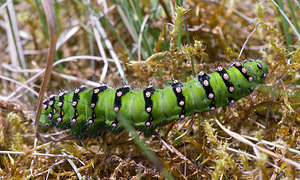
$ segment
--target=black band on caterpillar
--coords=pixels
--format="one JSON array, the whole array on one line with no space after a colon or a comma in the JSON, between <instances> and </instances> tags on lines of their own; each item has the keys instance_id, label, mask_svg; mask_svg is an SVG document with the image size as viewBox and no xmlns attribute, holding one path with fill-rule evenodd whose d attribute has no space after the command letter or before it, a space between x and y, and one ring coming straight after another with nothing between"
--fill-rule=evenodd
<instances>
[{"instance_id":1,"label":"black band on caterpillar","mask_svg":"<svg viewBox=\"0 0 300 180\"><path fill-rule=\"evenodd\" d=\"M60 108L60 115L57 119L57 123L61 123L62 120L64 115L63 105L64 103L64 96L66 93L67 92L63 92L59 93L59 101L57 106Z\"/></svg>"},{"instance_id":2,"label":"black band on caterpillar","mask_svg":"<svg viewBox=\"0 0 300 180\"><path fill-rule=\"evenodd\" d=\"M148 88L146 88L143 92L144 99L145 103L145 110L149 115L148 121L145 122L145 124L147 127L151 126L151 123L153 119L152 114L151 114L153 106L153 102L151 98L151 96L155 93L155 89L151 86L149 84Z\"/></svg>"},{"instance_id":3,"label":"black band on caterpillar","mask_svg":"<svg viewBox=\"0 0 300 180\"><path fill-rule=\"evenodd\" d=\"M183 85L182 83L176 80L174 80L173 84L171 86L175 95L176 95L178 107L179 105L182 109L181 112L179 116L180 119L184 119L185 115L185 98L182 93L182 89Z\"/></svg>"},{"instance_id":4,"label":"black band on caterpillar","mask_svg":"<svg viewBox=\"0 0 300 180\"><path fill-rule=\"evenodd\" d=\"M93 112L92 113L92 117L88 120L88 124L91 125L94 123L94 120L96 117L95 109L96 105L97 104L99 99L98 94L106 90L107 88L107 86L106 85L102 85L98 87L95 87L93 90L93 92L90 106Z\"/></svg>"},{"instance_id":5,"label":"black band on caterpillar","mask_svg":"<svg viewBox=\"0 0 300 180\"><path fill-rule=\"evenodd\" d=\"M123 87L118 89L117 90L115 94L114 107L114 111L117 112L119 111L122 105L121 101L121 97L128 93L130 89L128 86Z\"/></svg>"},{"instance_id":6,"label":"black band on caterpillar","mask_svg":"<svg viewBox=\"0 0 300 180\"><path fill-rule=\"evenodd\" d=\"M177 119L182 119L197 112L203 112L216 109L218 107L226 106L245 96L249 95L258 85L264 82L268 72L266 64L259 60L249 60L241 64L237 62L229 69L225 69L218 65L216 73L207 74L201 71L196 78L184 83L175 80L172 85L163 89L155 89L151 86L139 91L132 90L127 86L115 90L103 85L90 89L83 87L74 90L74 92L62 92L57 96L50 96L49 100L44 100L43 105L42 114L40 119L39 130L44 132L54 126L64 129L68 129L79 138L85 137L84 134L97 135L103 127L109 129L112 133L117 134L121 132L124 128L120 120L124 120L129 122L137 129L143 132L146 137L151 136L156 127L167 124Z\"/></svg>"},{"instance_id":7,"label":"black band on caterpillar","mask_svg":"<svg viewBox=\"0 0 300 180\"><path fill-rule=\"evenodd\" d=\"M48 105L49 101L45 99L43 102L43 109L46 110L48 109Z\"/></svg>"},{"instance_id":8,"label":"black band on caterpillar","mask_svg":"<svg viewBox=\"0 0 300 180\"><path fill-rule=\"evenodd\" d=\"M230 82L230 77L228 73L222 66L218 66L217 69L216 69L219 74L222 78L222 79L225 84L227 88L229 93L234 93L235 89L234 85ZM232 104L236 101L235 100L233 97L228 97L228 102Z\"/></svg>"},{"instance_id":9,"label":"black band on caterpillar","mask_svg":"<svg viewBox=\"0 0 300 180\"><path fill-rule=\"evenodd\" d=\"M77 105L79 100L80 100L79 95L79 93L87 89L86 87L82 86L81 87L74 90L74 92L72 104L72 105L75 109Z\"/></svg>"},{"instance_id":10,"label":"black band on caterpillar","mask_svg":"<svg viewBox=\"0 0 300 180\"><path fill-rule=\"evenodd\" d=\"M210 78L207 74L202 71L200 71L198 75L198 80L201 84L205 90L207 98L211 99L212 101L210 105L210 109L213 110L217 109L216 108L215 103L215 95L213 90L211 86L210 85Z\"/></svg>"},{"instance_id":11,"label":"black band on caterpillar","mask_svg":"<svg viewBox=\"0 0 300 180\"><path fill-rule=\"evenodd\" d=\"M111 125L112 127L116 128L118 125L119 121L117 117L116 117L114 121Z\"/></svg>"},{"instance_id":12,"label":"black band on caterpillar","mask_svg":"<svg viewBox=\"0 0 300 180\"><path fill-rule=\"evenodd\" d=\"M55 97L56 96L51 96L49 100L49 106L51 107L51 111L48 116L51 120L53 117L53 115L57 114L56 113L56 109L54 105L55 105L55 100L56 102Z\"/></svg>"},{"instance_id":13,"label":"black band on caterpillar","mask_svg":"<svg viewBox=\"0 0 300 180\"><path fill-rule=\"evenodd\" d=\"M234 68L235 66L247 80L251 82L253 81L253 78L247 74L247 69L240 64L239 62L235 62L234 64Z\"/></svg>"},{"instance_id":14,"label":"black band on caterpillar","mask_svg":"<svg viewBox=\"0 0 300 180\"><path fill-rule=\"evenodd\" d=\"M81 87L74 90L72 105L74 108L74 113L73 117L71 121L72 121L72 125L76 124L77 123L77 119L79 115L77 108L78 103L80 99L79 94L81 92L87 89L86 87L82 86Z\"/></svg>"},{"instance_id":15,"label":"black band on caterpillar","mask_svg":"<svg viewBox=\"0 0 300 180\"><path fill-rule=\"evenodd\" d=\"M93 89L93 91L91 103L90 107L94 110L99 98L98 99L98 95L101 91L102 92L107 89L107 86L103 85L104 86L100 86Z\"/></svg>"},{"instance_id":16,"label":"black band on caterpillar","mask_svg":"<svg viewBox=\"0 0 300 180\"><path fill-rule=\"evenodd\" d=\"M229 92L232 93L233 93L235 89L234 90L234 85L229 81L230 77L226 70L221 66L218 66L217 68L217 72L219 73L223 80L223 81L227 87Z\"/></svg>"}]
</instances>

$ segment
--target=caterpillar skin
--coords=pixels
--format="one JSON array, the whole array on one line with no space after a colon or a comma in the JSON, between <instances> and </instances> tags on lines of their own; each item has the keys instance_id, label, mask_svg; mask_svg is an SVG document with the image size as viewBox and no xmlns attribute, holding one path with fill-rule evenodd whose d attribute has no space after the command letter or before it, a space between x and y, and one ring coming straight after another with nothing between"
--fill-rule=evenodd
<instances>
[{"instance_id":1,"label":"caterpillar skin","mask_svg":"<svg viewBox=\"0 0 300 180\"><path fill-rule=\"evenodd\" d=\"M85 137L87 134L93 137L98 135L103 128L109 129L112 133L116 134L120 133L123 129L122 121L127 121L133 125L136 129L144 133L145 138L151 136L156 127L167 124L177 119L183 119L187 116L200 112L204 112L214 110L219 107L227 106L245 96L247 96L260 84L264 82L268 72L267 66L263 61L250 59L242 64L235 62L230 69L225 69L220 66L217 67L216 72L209 74L200 71L197 77L185 83L181 83L175 80L172 85L163 89L155 89L150 86L143 90L136 91L127 86L117 89L112 89L104 85L90 89L83 87L78 88L73 92L62 92L57 96L52 96L43 102L43 108L39 125L39 131L45 132L54 126L64 129L71 129L71 132L79 138Z\"/></svg>"}]
</instances>

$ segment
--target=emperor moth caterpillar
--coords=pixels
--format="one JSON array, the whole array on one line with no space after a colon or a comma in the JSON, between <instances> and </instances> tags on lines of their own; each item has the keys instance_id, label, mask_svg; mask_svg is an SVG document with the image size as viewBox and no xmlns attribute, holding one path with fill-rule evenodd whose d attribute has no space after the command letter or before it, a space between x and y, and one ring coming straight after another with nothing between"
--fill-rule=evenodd
<instances>
[{"instance_id":1,"label":"emperor moth caterpillar","mask_svg":"<svg viewBox=\"0 0 300 180\"><path fill-rule=\"evenodd\" d=\"M174 80L173 84L163 89L156 89L150 86L143 90L136 91L127 86L117 89L113 89L109 88L105 85L89 89L84 87L77 88L74 92L62 92L57 96L51 96L43 102L43 107L39 125L39 130L45 132L54 126L64 129L71 129L72 134L80 138L87 134L90 136L95 136L104 128L109 129L112 133L116 134L120 133L123 129L122 121L126 121L132 124L138 130L144 133L145 138L151 136L156 127L165 125L177 119L183 119L187 116L200 112L204 112L214 110L219 107L227 106L245 96L247 96L260 84L264 82L268 72L267 66L263 61L250 59L242 64L236 61L228 70L218 66L215 73L207 74L201 71L196 78L184 83Z\"/></svg>"}]
</instances>

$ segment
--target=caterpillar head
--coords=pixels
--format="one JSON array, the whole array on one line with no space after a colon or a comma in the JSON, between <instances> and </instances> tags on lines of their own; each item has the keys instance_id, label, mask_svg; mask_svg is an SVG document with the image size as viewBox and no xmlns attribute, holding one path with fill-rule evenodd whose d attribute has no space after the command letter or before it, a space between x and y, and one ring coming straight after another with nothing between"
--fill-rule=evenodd
<instances>
[{"instance_id":1,"label":"caterpillar head","mask_svg":"<svg viewBox=\"0 0 300 180\"><path fill-rule=\"evenodd\" d=\"M264 83L266 76L267 78L268 73L268 69L267 64L260 60L256 60L250 59L251 60L246 62L245 61L244 66L247 70L248 74L252 77L253 77L253 81L262 84L260 83Z\"/></svg>"}]
</instances>

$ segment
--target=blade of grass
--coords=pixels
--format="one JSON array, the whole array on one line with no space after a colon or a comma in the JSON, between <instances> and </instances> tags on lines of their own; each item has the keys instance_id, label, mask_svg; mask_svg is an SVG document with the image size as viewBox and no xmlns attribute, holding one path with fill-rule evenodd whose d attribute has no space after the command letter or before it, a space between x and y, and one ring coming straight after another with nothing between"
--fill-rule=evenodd
<instances>
[{"instance_id":1,"label":"blade of grass","mask_svg":"<svg viewBox=\"0 0 300 180\"><path fill-rule=\"evenodd\" d=\"M57 36L57 25L56 16L54 8L53 3L52 1L42 0L42 5L44 9L48 23L48 25L50 33L50 37L49 50L47 58L46 70L39 94L37 106L36 110L35 125L35 129L36 137L41 141L45 140L40 136L40 135L37 129L38 129L39 121L41 113L41 109L42 102L44 98L44 94L47 88L48 83L50 79L54 61L55 59L55 51Z\"/></svg>"},{"instance_id":2,"label":"blade of grass","mask_svg":"<svg viewBox=\"0 0 300 180\"><path fill-rule=\"evenodd\" d=\"M155 17L159 17L157 16L159 12L158 13L159 1L156 1L153 5L152 10L153 8L153 10L148 21L148 26L145 27L146 31L145 29L145 32L148 32L148 30L152 21ZM151 54L148 56L151 56L154 52L155 46L156 44L155 37L151 36L148 37L150 38L147 37L143 39L145 40L149 43L151 43L150 46Z\"/></svg>"},{"instance_id":3,"label":"blade of grass","mask_svg":"<svg viewBox=\"0 0 300 180\"><path fill-rule=\"evenodd\" d=\"M49 35L48 28L47 28L45 19L43 14L40 8L40 0L35 0L36 8L37 6L39 16L41 21L43 25L44 30L47 38L49 41ZM65 74L64 73L63 67L64 68L62 64L59 64L58 67L60 71L60 73L61 73ZM56 52L55 55L55 60L61 59L60 55ZM64 81L66 82L66 86L69 88L71 87L69 83L67 82L69 81ZM58 16L56 17L60 17L58 12L55 11L55 12ZM57 35L59 33L60 27L57 31ZM60 8L56 7L55 9L59 9ZM54 5L58 6L58 4L56 4ZM58 19L60 22L59 18Z\"/></svg>"},{"instance_id":4,"label":"blade of grass","mask_svg":"<svg viewBox=\"0 0 300 180\"><path fill-rule=\"evenodd\" d=\"M288 23L287 23L282 14L281 15L282 23L285 37L289 52L292 52L293 50L292 46L292 42L291 35L290 35ZM282 10L284 14L285 13L284 9L284 5L282 0L278 0L279 6Z\"/></svg>"},{"instance_id":5,"label":"blade of grass","mask_svg":"<svg viewBox=\"0 0 300 180\"><path fill-rule=\"evenodd\" d=\"M120 121L126 130L131 133L133 138L134 138L135 143L140 149L160 172L161 172L166 179L173 179L172 175L170 174L161 162L157 157L154 152L149 149L144 141L140 139L140 137L137 132L133 125L124 118L120 118Z\"/></svg>"},{"instance_id":6,"label":"blade of grass","mask_svg":"<svg viewBox=\"0 0 300 180\"><path fill-rule=\"evenodd\" d=\"M271 1L277 8L282 15L291 27L296 35L298 39L299 42L300 40L300 33L298 33L295 27L288 18L283 11L274 0L271 0Z\"/></svg>"},{"instance_id":7,"label":"blade of grass","mask_svg":"<svg viewBox=\"0 0 300 180\"><path fill-rule=\"evenodd\" d=\"M71 159L67 157L68 158L66 158L69 163L72 167L76 174L79 180L82 180L83 177L81 175L78 169L75 164ZM68 155L67 154L63 152L64 155Z\"/></svg>"},{"instance_id":8,"label":"blade of grass","mask_svg":"<svg viewBox=\"0 0 300 180\"><path fill-rule=\"evenodd\" d=\"M152 41L152 37L151 36L147 37L146 36L145 34L148 30L147 26L144 26L147 28L144 28L142 35L142 41L143 45L147 52L144 56L145 59L150 56L153 52L151 47L149 43L150 42ZM135 0L137 1L133 4L131 3L134 1L129 1L134 12L138 18L138 21L134 21L137 22L139 30L140 29L142 29L143 22L141 21L146 18L142 16L144 15L142 14L140 5L139 1ZM157 0L156 2L158 2ZM149 20L148 22L150 22Z\"/></svg>"},{"instance_id":9,"label":"blade of grass","mask_svg":"<svg viewBox=\"0 0 300 180\"><path fill-rule=\"evenodd\" d=\"M100 21L96 19L94 20L96 28L100 35L104 40L104 42L111 56L114 61L119 73L123 80L125 84L128 84L128 82L125 76L125 74L122 67L116 54L110 41L107 36L105 31L102 26Z\"/></svg>"},{"instance_id":10,"label":"blade of grass","mask_svg":"<svg viewBox=\"0 0 300 180\"><path fill-rule=\"evenodd\" d=\"M300 151L299 151L295 149L290 148L286 146L281 145L273 142L271 142L264 140L260 140L254 137L253 137L246 135L241 135L247 139L249 139L253 141L257 141L257 142L259 141L265 144L279 148L284 149L286 149L290 151L291 152L296 153L300 155Z\"/></svg>"},{"instance_id":11,"label":"blade of grass","mask_svg":"<svg viewBox=\"0 0 300 180\"><path fill-rule=\"evenodd\" d=\"M294 12L293 7L293 6L290 0L287 0L288 5L290 10L291 16L295 24L295 27L298 32L299 34L300 32L300 31L298 23L297 18Z\"/></svg>"},{"instance_id":12,"label":"blade of grass","mask_svg":"<svg viewBox=\"0 0 300 180\"><path fill-rule=\"evenodd\" d=\"M181 27L178 29L177 40L177 46L178 50L181 49L181 45L182 33L182 22L180 22L179 26Z\"/></svg>"},{"instance_id":13,"label":"blade of grass","mask_svg":"<svg viewBox=\"0 0 300 180\"><path fill-rule=\"evenodd\" d=\"M110 32L114 34L114 36L115 34L118 40L125 50L125 51L129 57L133 56L131 55L129 50L126 44L123 40L120 35L104 16L103 15L100 19L100 20L104 25L104 26L110 30Z\"/></svg>"},{"instance_id":14,"label":"blade of grass","mask_svg":"<svg viewBox=\"0 0 300 180\"><path fill-rule=\"evenodd\" d=\"M122 6L125 13L126 17L129 21L131 25L131 30L132 28L135 32L138 39L138 32L137 32L140 28L140 26L142 22L138 21L143 17L138 17L138 20L136 20L133 18L138 16L138 15L135 10L134 4L132 9L130 7L127 1L122 0L121 3ZM149 53L149 49L147 47L147 42L143 41L144 37L143 35L142 42L143 46L141 47L142 49L142 54L144 59L146 59L148 57Z\"/></svg>"},{"instance_id":15,"label":"blade of grass","mask_svg":"<svg viewBox=\"0 0 300 180\"><path fill-rule=\"evenodd\" d=\"M128 18L130 23L131 23L132 27L131 28L135 30L136 34L137 37L138 35L137 31L139 28L139 21L137 21L134 19L135 15L135 14L131 8L130 7L127 1L126 0L122 0L120 1L121 3L122 9L123 9L125 13L127 18Z\"/></svg>"},{"instance_id":16,"label":"blade of grass","mask_svg":"<svg viewBox=\"0 0 300 180\"><path fill-rule=\"evenodd\" d=\"M182 22L183 14L180 18L180 22L177 36L177 46L178 50L181 49L181 45L182 33ZM182 6L182 2L183 4L182 0L179 2L179 0L176 0L176 6ZM177 62L180 64L180 61Z\"/></svg>"},{"instance_id":17,"label":"blade of grass","mask_svg":"<svg viewBox=\"0 0 300 180\"><path fill-rule=\"evenodd\" d=\"M155 17L158 17L158 11L157 11L159 6L159 2L157 0L153 5L152 10L153 8L153 10L150 17L149 22L150 25L152 21Z\"/></svg>"},{"instance_id":18,"label":"blade of grass","mask_svg":"<svg viewBox=\"0 0 300 180\"><path fill-rule=\"evenodd\" d=\"M98 21L96 17L94 17L91 13L90 15L90 19L94 33L95 37L98 47L100 53L104 60L104 65L100 79L100 82L104 82L104 78L105 79L108 68L107 57L104 49L102 45L101 38L101 37L99 33L96 28L96 25L95 25L97 22Z\"/></svg>"},{"instance_id":19,"label":"blade of grass","mask_svg":"<svg viewBox=\"0 0 300 180\"><path fill-rule=\"evenodd\" d=\"M89 35L89 45L90 55L94 56L95 52L94 54L94 49L93 36L91 35ZM94 74L96 73L95 62L93 59L91 62L91 66Z\"/></svg>"},{"instance_id":20,"label":"blade of grass","mask_svg":"<svg viewBox=\"0 0 300 180\"><path fill-rule=\"evenodd\" d=\"M66 42L72 37L80 30L80 26L78 25L73 26L72 28L61 33L61 36L58 38L56 46L56 50L57 50Z\"/></svg>"},{"instance_id":21,"label":"blade of grass","mask_svg":"<svg viewBox=\"0 0 300 180\"><path fill-rule=\"evenodd\" d=\"M141 61L141 44L143 37L142 39L145 27L146 24L150 16L148 15L146 15L143 21L140 32L139 36L138 49L138 61Z\"/></svg>"},{"instance_id":22,"label":"blade of grass","mask_svg":"<svg viewBox=\"0 0 300 180\"><path fill-rule=\"evenodd\" d=\"M148 58L152 53L153 55L153 50L152 50L154 47L154 43L151 47L149 43L149 42L153 42L152 37L153 36L146 36L145 34L148 30L147 25L146 25L144 30L142 34L142 43L144 47L144 49L146 49L144 57L144 59ZM147 22L149 22L148 20Z\"/></svg>"},{"instance_id":23,"label":"blade of grass","mask_svg":"<svg viewBox=\"0 0 300 180\"><path fill-rule=\"evenodd\" d=\"M134 26L132 22L130 20L132 19L128 19L127 16L128 12L127 14L126 11L122 8L123 6L119 4L116 0L112 0L113 3L116 4L117 8L118 11L122 20L122 21L125 25L131 36L135 42L136 43L138 43L138 33L137 33L135 28L133 28Z\"/></svg>"},{"instance_id":24,"label":"blade of grass","mask_svg":"<svg viewBox=\"0 0 300 180\"><path fill-rule=\"evenodd\" d=\"M85 13L89 11L88 7L86 7L84 3L83 3L79 0L73 0L74 2L80 6L80 8L84 9L83 10L83 13Z\"/></svg>"},{"instance_id":25,"label":"blade of grass","mask_svg":"<svg viewBox=\"0 0 300 180\"><path fill-rule=\"evenodd\" d=\"M105 27L109 29L112 34L116 36L120 43L123 47L125 50L126 54L130 57L132 56L126 44L123 40L120 35L116 30L116 28L109 22L111 21L106 19L108 18L105 18L106 13L107 13L112 10L116 7L116 5L112 5L108 10L107 12L103 13L99 12L93 5L94 4L90 4L90 9L93 10L94 16L98 16L100 21L104 24ZM88 9L82 2L77 0L72 0L75 2L85 9L88 10ZM89 33L94 36L92 32L88 29L88 27L82 24L80 25ZM83 0L84 2L87 0Z\"/></svg>"},{"instance_id":26,"label":"blade of grass","mask_svg":"<svg viewBox=\"0 0 300 180\"><path fill-rule=\"evenodd\" d=\"M116 30L116 29L110 22L110 20L106 20L108 19L105 17L106 14L99 12L91 3L90 6L94 13L98 15L100 22L101 20L101 24L102 22L106 28L108 28L111 33L116 36L120 43L123 47L125 50L126 54L130 57L132 56L130 53L130 52L126 44L123 40L120 35ZM116 7L116 5L112 5L108 10L108 11L104 13L107 13L112 10ZM83 3L81 3L79 4L84 6ZM86 27L85 30L87 30ZM78 0L73 0L76 1Z\"/></svg>"},{"instance_id":27,"label":"blade of grass","mask_svg":"<svg viewBox=\"0 0 300 180\"><path fill-rule=\"evenodd\" d=\"M10 30L11 35L13 39L14 48L17 55L18 63L15 63L15 65L17 65L21 67L22 68L26 68L25 58L23 53L23 49L20 40L19 32L18 28L17 21L14 8L13 1L9 1L11 2L7 4L6 11L8 17ZM23 77L26 77L25 73L24 75L23 73Z\"/></svg>"},{"instance_id":28,"label":"blade of grass","mask_svg":"<svg viewBox=\"0 0 300 180\"><path fill-rule=\"evenodd\" d=\"M60 10L60 6L58 2L56 1L54 1L54 6L57 19L57 27L58 37L60 37L62 29L61 26L61 21Z\"/></svg>"},{"instance_id":29,"label":"blade of grass","mask_svg":"<svg viewBox=\"0 0 300 180\"><path fill-rule=\"evenodd\" d=\"M45 32L47 39L49 39L49 34L48 29L46 23L46 21L44 17L40 8L40 0L35 0L35 2L38 12L39 16L43 26L43 28Z\"/></svg>"},{"instance_id":30,"label":"blade of grass","mask_svg":"<svg viewBox=\"0 0 300 180\"><path fill-rule=\"evenodd\" d=\"M187 44L191 44L189 33L187 23L186 21L185 14L183 14L183 17L185 32L187 40ZM190 55L191 62L192 68L192 72L194 77L196 76L195 69L194 60L192 55ZM181 6L183 2L181 0Z\"/></svg>"},{"instance_id":31,"label":"blade of grass","mask_svg":"<svg viewBox=\"0 0 300 180\"><path fill-rule=\"evenodd\" d=\"M132 4L132 7L129 6L128 2L123 0L119 3L114 0L113 2L117 5L117 8L120 15L123 21L123 22L131 34L131 35L136 43L137 45L138 43L138 32L137 32L141 27L142 21L138 21L141 20L145 17L139 16L137 21L133 18L136 17L140 15L142 13L138 13L136 9L140 9L139 3L137 4ZM145 59L153 53L151 46L149 44L149 40L151 43L151 37L146 37L144 33L143 32L142 38L142 52L141 50L144 59ZM143 31L147 33L147 29Z\"/></svg>"},{"instance_id":32,"label":"blade of grass","mask_svg":"<svg viewBox=\"0 0 300 180\"><path fill-rule=\"evenodd\" d=\"M159 0L160 5L162 6L165 12L169 23L173 22L172 21L172 17L171 17L169 12L168 9L167 5L166 4L163 0Z\"/></svg>"},{"instance_id":33,"label":"blade of grass","mask_svg":"<svg viewBox=\"0 0 300 180\"><path fill-rule=\"evenodd\" d=\"M138 19L132 22L136 22L137 26L138 29L141 25L142 23L142 15L141 11L137 11L139 8L137 3L138 3L137 1L133 2L134 1L129 1L130 5L131 8L128 9L129 13L131 11L133 12L130 14L135 14L137 18Z\"/></svg>"}]
</instances>

